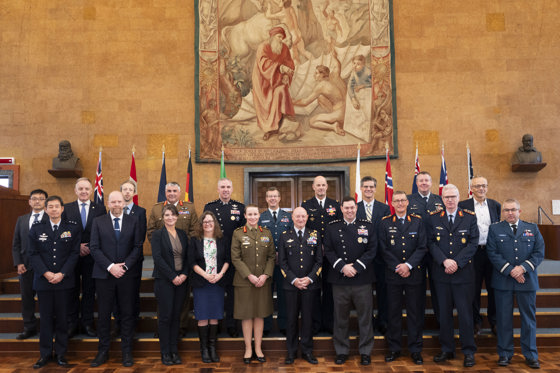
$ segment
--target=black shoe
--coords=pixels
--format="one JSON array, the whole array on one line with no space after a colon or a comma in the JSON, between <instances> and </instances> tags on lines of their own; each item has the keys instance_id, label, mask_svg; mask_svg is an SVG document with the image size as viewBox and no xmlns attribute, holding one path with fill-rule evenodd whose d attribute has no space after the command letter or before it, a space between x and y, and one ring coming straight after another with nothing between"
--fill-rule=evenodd
<instances>
[{"instance_id":1,"label":"black shoe","mask_svg":"<svg viewBox=\"0 0 560 373\"><path fill-rule=\"evenodd\" d=\"M295 357L291 356L289 356L285 358L285 364L290 365L294 363L295 359Z\"/></svg>"},{"instance_id":2,"label":"black shoe","mask_svg":"<svg viewBox=\"0 0 560 373\"><path fill-rule=\"evenodd\" d=\"M422 356L420 352L415 352L411 354L411 358L414 363L418 365L422 365L423 364L423 360Z\"/></svg>"},{"instance_id":3,"label":"black shoe","mask_svg":"<svg viewBox=\"0 0 560 373\"><path fill-rule=\"evenodd\" d=\"M345 363L348 358L348 355L344 354L340 354L336 356L335 360L335 364L340 365L346 364Z\"/></svg>"},{"instance_id":4,"label":"black shoe","mask_svg":"<svg viewBox=\"0 0 560 373\"><path fill-rule=\"evenodd\" d=\"M161 355L161 360L163 365L169 366L174 365L171 355L167 353L165 353Z\"/></svg>"},{"instance_id":5,"label":"black shoe","mask_svg":"<svg viewBox=\"0 0 560 373\"><path fill-rule=\"evenodd\" d=\"M385 362L391 362L395 360L402 355L400 351L392 351L388 353L387 354L385 357Z\"/></svg>"},{"instance_id":6,"label":"black shoe","mask_svg":"<svg viewBox=\"0 0 560 373\"><path fill-rule=\"evenodd\" d=\"M512 359L505 356L500 356L498 362L496 363L500 366L508 366L510 364L511 360Z\"/></svg>"},{"instance_id":7,"label":"black shoe","mask_svg":"<svg viewBox=\"0 0 560 373\"><path fill-rule=\"evenodd\" d=\"M178 353L172 353L171 356L172 361L174 365L178 365L182 364L182 361Z\"/></svg>"},{"instance_id":8,"label":"black shoe","mask_svg":"<svg viewBox=\"0 0 560 373\"><path fill-rule=\"evenodd\" d=\"M246 364L251 364L252 360L252 356L247 358L245 357L243 357L243 362Z\"/></svg>"},{"instance_id":9,"label":"black shoe","mask_svg":"<svg viewBox=\"0 0 560 373\"><path fill-rule=\"evenodd\" d=\"M256 356L256 360L261 363L265 363L266 361L266 359L264 355L262 356Z\"/></svg>"},{"instance_id":10,"label":"black shoe","mask_svg":"<svg viewBox=\"0 0 560 373\"><path fill-rule=\"evenodd\" d=\"M58 355L60 356L55 356L55 359L57 363L59 366L64 367L68 366L68 362L64 355Z\"/></svg>"},{"instance_id":11,"label":"black shoe","mask_svg":"<svg viewBox=\"0 0 560 373\"><path fill-rule=\"evenodd\" d=\"M107 362L108 358L108 353L106 352L99 352L96 356L94 360L91 362L90 366L93 367L98 367Z\"/></svg>"},{"instance_id":12,"label":"black shoe","mask_svg":"<svg viewBox=\"0 0 560 373\"><path fill-rule=\"evenodd\" d=\"M536 359L532 359L526 358L526 363L530 368L535 369L540 369L540 364L538 360Z\"/></svg>"},{"instance_id":13,"label":"black shoe","mask_svg":"<svg viewBox=\"0 0 560 373\"><path fill-rule=\"evenodd\" d=\"M475 364L475 360L474 355L470 354L466 354L464 358L464 367L473 367Z\"/></svg>"},{"instance_id":14,"label":"black shoe","mask_svg":"<svg viewBox=\"0 0 560 373\"><path fill-rule=\"evenodd\" d=\"M34 336L37 334L37 330L33 329L35 330L25 330L20 334L16 336L16 339L19 340L24 340Z\"/></svg>"},{"instance_id":15,"label":"black shoe","mask_svg":"<svg viewBox=\"0 0 560 373\"><path fill-rule=\"evenodd\" d=\"M122 361L122 365L125 367L129 367L133 366L134 362L132 356L133 355L129 352L125 353L123 353Z\"/></svg>"},{"instance_id":16,"label":"black shoe","mask_svg":"<svg viewBox=\"0 0 560 373\"><path fill-rule=\"evenodd\" d=\"M234 327L228 327L227 330L228 335L233 338L235 338L239 337L239 333L237 329Z\"/></svg>"},{"instance_id":17,"label":"black shoe","mask_svg":"<svg viewBox=\"0 0 560 373\"><path fill-rule=\"evenodd\" d=\"M90 337L96 337L97 335L95 328L91 325L88 325L84 327L84 333Z\"/></svg>"},{"instance_id":18,"label":"black shoe","mask_svg":"<svg viewBox=\"0 0 560 373\"><path fill-rule=\"evenodd\" d=\"M68 338L70 339L72 338L77 334L78 330L77 325L70 325L68 331Z\"/></svg>"},{"instance_id":19,"label":"black shoe","mask_svg":"<svg viewBox=\"0 0 560 373\"><path fill-rule=\"evenodd\" d=\"M441 352L436 355L435 355L433 359L435 363L443 362L447 360L451 360L454 359L455 355L453 352Z\"/></svg>"},{"instance_id":20,"label":"black shoe","mask_svg":"<svg viewBox=\"0 0 560 373\"><path fill-rule=\"evenodd\" d=\"M302 358L308 362L308 363L313 364L313 365L318 364L318 360L314 357L312 353L308 353L310 354L302 354Z\"/></svg>"},{"instance_id":21,"label":"black shoe","mask_svg":"<svg viewBox=\"0 0 560 373\"><path fill-rule=\"evenodd\" d=\"M370 355L362 354L360 364L366 366L371 364L371 359Z\"/></svg>"},{"instance_id":22,"label":"black shoe","mask_svg":"<svg viewBox=\"0 0 560 373\"><path fill-rule=\"evenodd\" d=\"M39 369L46 365L52 358L51 356L43 356L45 357L41 357L33 366L33 369Z\"/></svg>"}]
</instances>

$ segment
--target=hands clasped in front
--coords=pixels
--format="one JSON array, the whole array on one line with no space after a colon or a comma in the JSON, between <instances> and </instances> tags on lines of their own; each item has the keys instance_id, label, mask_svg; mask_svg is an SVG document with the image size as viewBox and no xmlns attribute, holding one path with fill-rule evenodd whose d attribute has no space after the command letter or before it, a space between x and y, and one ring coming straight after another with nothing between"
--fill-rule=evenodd
<instances>
[{"instance_id":1,"label":"hands clasped in front","mask_svg":"<svg viewBox=\"0 0 560 373\"><path fill-rule=\"evenodd\" d=\"M265 283L268 277L266 274L263 274L259 276L258 277L252 274L248 276L248 280L256 287L258 288L263 286Z\"/></svg>"}]
</instances>

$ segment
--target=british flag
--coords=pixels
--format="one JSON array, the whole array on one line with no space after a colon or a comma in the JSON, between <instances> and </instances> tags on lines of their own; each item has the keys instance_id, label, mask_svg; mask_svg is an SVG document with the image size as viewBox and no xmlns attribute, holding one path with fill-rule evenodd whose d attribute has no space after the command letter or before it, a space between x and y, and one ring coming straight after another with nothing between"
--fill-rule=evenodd
<instances>
[{"instance_id":1,"label":"british flag","mask_svg":"<svg viewBox=\"0 0 560 373\"><path fill-rule=\"evenodd\" d=\"M94 203L99 204L103 205L104 203L103 181L102 170L102 151L100 150L99 154L99 158L97 167L95 183L94 194Z\"/></svg>"},{"instance_id":2,"label":"british flag","mask_svg":"<svg viewBox=\"0 0 560 373\"><path fill-rule=\"evenodd\" d=\"M386 152L386 161L385 184L385 203L390 206L391 214L395 213L394 207L392 206L393 188L393 184L391 168L389 154L389 150L387 147Z\"/></svg>"}]
</instances>

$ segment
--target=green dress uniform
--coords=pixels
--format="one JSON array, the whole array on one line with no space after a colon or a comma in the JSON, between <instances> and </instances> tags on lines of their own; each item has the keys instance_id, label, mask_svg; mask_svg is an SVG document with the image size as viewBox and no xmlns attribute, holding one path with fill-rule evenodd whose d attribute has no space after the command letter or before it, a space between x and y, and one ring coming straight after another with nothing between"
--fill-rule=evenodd
<instances>
[{"instance_id":1,"label":"green dress uniform","mask_svg":"<svg viewBox=\"0 0 560 373\"><path fill-rule=\"evenodd\" d=\"M272 293L270 284L274 269L276 254L272 234L268 229L260 226L252 228L246 225L236 229L233 234L231 245L231 258L236 270L233 281L235 289L234 296L234 318L242 320L252 319L256 317L263 318L272 314L273 310ZM265 273L268 277L266 283L260 288L255 287L247 278L252 274L258 277Z\"/></svg>"},{"instance_id":2,"label":"green dress uniform","mask_svg":"<svg viewBox=\"0 0 560 373\"><path fill-rule=\"evenodd\" d=\"M180 229L186 232L190 239L195 230L198 222L198 218L193 202L179 201L176 206L179 214L175 227ZM153 206L149 218L147 225L147 232L148 240L151 241L151 237L153 232L164 227L164 223L162 215L163 207L169 203L166 201L164 202L159 202Z\"/></svg>"}]
</instances>

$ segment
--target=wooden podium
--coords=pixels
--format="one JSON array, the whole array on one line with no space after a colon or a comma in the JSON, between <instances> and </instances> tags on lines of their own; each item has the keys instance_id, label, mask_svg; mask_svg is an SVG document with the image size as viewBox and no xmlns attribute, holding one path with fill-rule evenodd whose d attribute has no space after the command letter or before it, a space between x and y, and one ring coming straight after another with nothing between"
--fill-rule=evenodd
<instances>
[{"instance_id":1,"label":"wooden podium","mask_svg":"<svg viewBox=\"0 0 560 373\"><path fill-rule=\"evenodd\" d=\"M545 244L545 258L553 260L560 260L560 225L538 225L539 230L543 237Z\"/></svg>"},{"instance_id":2,"label":"wooden podium","mask_svg":"<svg viewBox=\"0 0 560 373\"><path fill-rule=\"evenodd\" d=\"M30 207L28 201L28 196L20 195L17 190L5 188L0 186L0 221L3 221L0 225L0 256L3 260L0 260L0 279L17 276L17 272L13 264L12 247L12 241L16 223L18 217L30 211Z\"/></svg>"}]
</instances>

